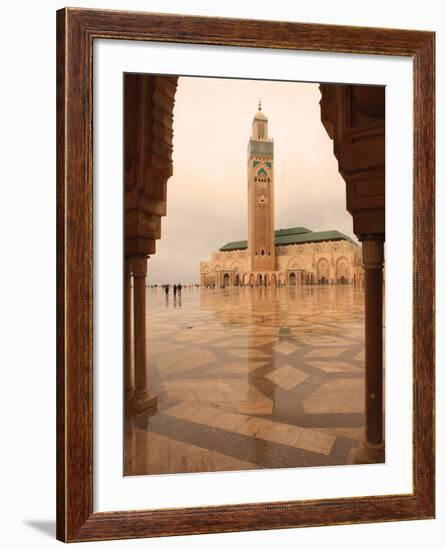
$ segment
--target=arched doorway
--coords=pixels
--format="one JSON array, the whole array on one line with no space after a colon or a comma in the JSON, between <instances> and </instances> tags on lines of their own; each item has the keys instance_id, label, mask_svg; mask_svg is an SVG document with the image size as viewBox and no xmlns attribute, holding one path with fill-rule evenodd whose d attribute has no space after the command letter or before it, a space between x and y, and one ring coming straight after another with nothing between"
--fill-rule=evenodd
<instances>
[{"instance_id":1,"label":"arched doorway","mask_svg":"<svg viewBox=\"0 0 446 550\"><path fill-rule=\"evenodd\" d=\"M235 286L240 286L240 278L238 272L235 277Z\"/></svg>"},{"instance_id":2,"label":"arched doorway","mask_svg":"<svg viewBox=\"0 0 446 550\"><path fill-rule=\"evenodd\" d=\"M296 286L296 275L293 271L289 276L289 282L290 286Z\"/></svg>"},{"instance_id":3,"label":"arched doorway","mask_svg":"<svg viewBox=\"0 0 446 550\"><path fill-rule=\"evenodd\" d=\"M271 285L275 286L277 282L276 276L277 275L273 273L271 276Z\"/></svg>"},{"instance_id":4,"label":"arched doorway","mask_svg":"<svg viewBox=\"0 0 446 550\"><path fill-rule=\"evenodd\" d=\"M347 258L342 257L337 260L336 265L336 280L338 284L347 284L350 279L350 271Z\"/></svg>"},{"instance_id":5,"label":"arched doorway","mask_svg":"<svg viewBox=\"0 0 446 550\"><path fill-rule=\"evenodd\" d=\"M214 284L218 285L221 284L221 271L222 267L218 264L214 266L214 274L215 272L214 280Z\"/></svg>"},{"instance_id":6,"label":"arched doorway","mask_svg":"<svg viewBox=\"0 0 446 550\"><path fill-rule=\"evenodd\" d=\"M329 282L330 274L330 269L328 260L326 258L322 258L318 261L317 266L317 278L319 283L322 284L326 284Z\"/></svg>"},{"instance_id":7,"label":"arched doorway","mask_svg":"<svg viewBox=\"0 0 446 550\"><path fill-rule=\"evenodd\" d=\"M230 282L230 277L228 273L225 273L224 276L223 281L223 285L226 286L224 287L229 286Z\"/></svg>"},{"instance_id":8,"label":"arched doorway","mask_svg":"<svg viewBox=\"0 0 446 550\"><path fill-rule=\"evenodd\" d=\"M263 286L264 280L263 281L263 276L264 275L260 274L258 276L257 282L258 286Z\"/></svg>"},{"instance_id":9,"label":"arched doorway","mask_svg":"<svg viewBox=\"0 0 446 550\"><path fill-rule=\"evenodd\" d=\"M201 274L201 282L200 280L201 285L206 286L209 282L209 276L210 270L208 266L204 266L204 267Z\"/></svg>"}]
</instances>

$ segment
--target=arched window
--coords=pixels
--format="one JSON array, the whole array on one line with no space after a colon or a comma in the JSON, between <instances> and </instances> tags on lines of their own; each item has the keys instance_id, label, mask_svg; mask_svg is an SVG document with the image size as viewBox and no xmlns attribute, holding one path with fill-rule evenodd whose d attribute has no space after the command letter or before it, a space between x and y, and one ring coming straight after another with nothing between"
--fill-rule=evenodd
<instances>
[{"instance_id":1,"label":"arched window","mask_svg":"<svg viewBox=\"0 0 446 550\"><path fill-rule=\"evenodd\" d=\"M264 255L265 253L265 252L263 249L261 252L262 257Z\"/></svg>"}]
</instances>

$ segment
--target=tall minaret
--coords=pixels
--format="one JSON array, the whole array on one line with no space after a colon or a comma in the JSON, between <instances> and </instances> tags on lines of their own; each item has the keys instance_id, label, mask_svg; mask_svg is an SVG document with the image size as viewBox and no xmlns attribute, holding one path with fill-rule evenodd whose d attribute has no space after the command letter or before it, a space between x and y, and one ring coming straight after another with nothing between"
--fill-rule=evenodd
<instances>
[{"instance_id":1,"label":"tall minaret","mask_svg":"<svg viewBox=\"0 0 446 550\"><path fill-rule=\"evenodd\" d=\"M248 251L250 258L252 271L275 271L274 221L273 146L273 140L268 138L268 121L262 110L261 104L259 100L258 110L254 117L252 127L252 134L248 144Z\"/></svg>"}]
</instances>

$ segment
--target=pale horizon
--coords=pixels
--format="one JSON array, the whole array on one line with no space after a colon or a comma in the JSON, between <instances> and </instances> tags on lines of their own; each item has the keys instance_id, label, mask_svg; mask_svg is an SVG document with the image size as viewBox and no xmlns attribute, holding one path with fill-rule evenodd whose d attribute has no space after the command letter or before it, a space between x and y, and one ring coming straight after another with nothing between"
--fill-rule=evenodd
<instances>
[{"instance_id":1,"label":"pale horizon","mask_svg":"<svg viewBox=\"0 0 446 550\"><path fill-rule=\"evenodd\" d=\"M148 284L179 283L199 283L199 262L209 260L212 254L229 241L247 240L247 146L251 132L252 121L260 99L269 124L268 133L274 140L275 229L303 226L313 231L338 230L357 241L352 230L352 218L346 209L345 183L339 173L332 142L325 130L320 119L320 92L317 84L189 77L179 77L175 103L173 127L173 176L168 180L167 199L167 214L162 220L161 239L156 242L156 254L151 256L148 266Z\"/></svg>"}]
</instances>

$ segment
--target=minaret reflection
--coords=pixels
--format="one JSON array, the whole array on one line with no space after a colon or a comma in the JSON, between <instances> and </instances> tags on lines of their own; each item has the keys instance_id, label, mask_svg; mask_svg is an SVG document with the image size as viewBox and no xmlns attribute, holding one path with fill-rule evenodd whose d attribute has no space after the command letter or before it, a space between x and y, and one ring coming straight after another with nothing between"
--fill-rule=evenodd
<instances>
[{"instance_id":1,"label":"minaret reflection","mask_svg":"<svg viewBox=\"0 0 446 550\"><path fill-rule=\"evenodd\" d=\"M260 287L240 287L220 289L200 288L200 308L212 313L215 321L219 324L222 331L222 338L226 332L231 347L224 350L226 357L231 358L234 365L234 372L228 375L240 380L240 393L243 393L243 404L240 409L247 414L260 415L272 415L275 405L275 387L264 378L264 373L274 371L276 358L274 346L277 339L280 324L281 304L277 294L287 289L279 289L274 286Z\"/></svg>"}]
</instances>

